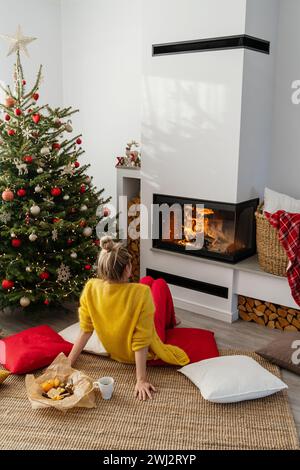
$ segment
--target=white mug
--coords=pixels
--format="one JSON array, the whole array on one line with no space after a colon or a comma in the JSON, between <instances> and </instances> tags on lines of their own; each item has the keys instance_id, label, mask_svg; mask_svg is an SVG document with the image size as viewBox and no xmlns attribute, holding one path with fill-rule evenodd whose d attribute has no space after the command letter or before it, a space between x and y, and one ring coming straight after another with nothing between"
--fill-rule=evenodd
<instances>
[{"instance_id":1,"label":"white mug","mask_svg":"<svg viewBox=\"0 0 300 470\"><path fill-rule=\"evenodd\" d=\"M114 388L115 383L113 378L111 377L101 377L103 378L99 378L95 383L94 381L94 387L99 388L101 392L103 400L104 399L109 400L113 394Z\"/></svg>"}]
</instances>

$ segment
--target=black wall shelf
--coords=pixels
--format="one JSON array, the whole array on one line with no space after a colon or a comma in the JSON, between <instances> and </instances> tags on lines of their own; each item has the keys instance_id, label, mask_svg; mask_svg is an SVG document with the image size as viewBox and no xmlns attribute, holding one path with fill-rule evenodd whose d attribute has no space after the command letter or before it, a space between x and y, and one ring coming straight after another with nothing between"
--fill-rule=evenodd
<instances>
[{"instance_id":1,"label":"black wall shelf","mask_svg":"<svg viewBox=\"0 0 300 470\"><path fill-rule=\"evenodd\" d=\"M270 54L270 42L262 39L247 35L238 35L234 36L230 36L187 41L158 44L152 45L152 55L155 56L180 54L196 52L200 52L218 50L240 49L242 48L266 54Z\"/></svg>"}]
</instances>

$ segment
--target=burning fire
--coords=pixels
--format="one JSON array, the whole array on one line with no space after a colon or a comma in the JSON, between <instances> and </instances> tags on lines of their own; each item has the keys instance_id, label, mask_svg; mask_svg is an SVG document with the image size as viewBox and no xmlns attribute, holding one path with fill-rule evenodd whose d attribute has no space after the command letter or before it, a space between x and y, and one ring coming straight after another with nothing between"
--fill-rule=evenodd
<instances>
[{"instance_id":1,"label":"burning fire","mask_svg":"<svg viewBox=\"0 0 300 470\"><path fill-rule=\"evenodd\" d=\"M183 238L177 240L174 234L174 214L172 214L170 222L171 233L169 242L175 243L181 246L192 246L196 238L197 233L203 233L204 241L203 248L212 251L222 253L230 253L245 248L244 244L238 241L235 241L234 228L234 224L232 220L227 220L218 213L211 209L205 208L196 208L197 214L194 209L192 217L190 213L185 212L185 223L182 227Z\"/></svg>"}]
</instances>

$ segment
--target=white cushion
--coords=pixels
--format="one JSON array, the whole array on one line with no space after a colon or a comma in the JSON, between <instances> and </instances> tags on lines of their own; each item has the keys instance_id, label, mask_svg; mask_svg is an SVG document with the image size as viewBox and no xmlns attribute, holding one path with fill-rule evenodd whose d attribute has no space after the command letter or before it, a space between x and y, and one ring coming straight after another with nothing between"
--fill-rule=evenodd
<instances>
[{"instance_id":1,"label":"white cushion","mask_svg":"<svg viewBox=\"0 0 300 470\"><path fill-rule=\"evenodd\" d=\"M285 383L262 367L253 359L247 356L236 355L230 356L222 356L202 361L185 366L178 371L182 373L187 377L199 388L203 398L209 401L217 403L230 403L261 398L275 393L281 390L288 388Z\"/></svg>"},{"instance_id":2,"label":"white cushion","mask_svg":"<svg viewBox=\"0 0 300 470\"><path fill-rule=\"evenodd\" d=\"M94 331L91 337L84 348L84 351L94 354L99 355L105 356L109 356L101 342L98 337L95 331ZM59 332L60 335L66 340L72 343L74 343L78 337L80 332L80 327L79 322L70 326Z\"/></svg>"},{"instance_id":3,"label":"white cushion","mask_svg":"<svg viewBox=\"0 0 300 470\"><path fill-rule=\"evenodd\" d=\"M268 212L272 214L280 210L292 213L300 213L300 200L295 199L289 196L272 190L268 188L265 188L264 199L264 211Z\"/></svg>"}]
</instances>

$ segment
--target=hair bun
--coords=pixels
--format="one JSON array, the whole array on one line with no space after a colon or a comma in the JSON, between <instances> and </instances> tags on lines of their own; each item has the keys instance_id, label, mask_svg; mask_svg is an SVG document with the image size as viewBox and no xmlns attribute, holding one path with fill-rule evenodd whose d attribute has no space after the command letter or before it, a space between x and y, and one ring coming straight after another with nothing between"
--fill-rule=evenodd
<instances>
[{"instance_id":1,"label":"hair bun","mask_svg":"<svg viewBox=\"0 0 300 470\"><path fill-rule=\"evenodd\" d=\"M105 236L101 238L100 243L100 247L105 250L109 252L111 252L113 249L115 244L111 236Z\"/></svg>"}]
</instances>

